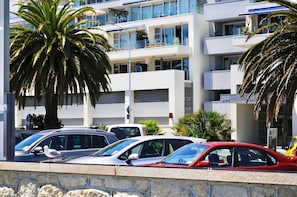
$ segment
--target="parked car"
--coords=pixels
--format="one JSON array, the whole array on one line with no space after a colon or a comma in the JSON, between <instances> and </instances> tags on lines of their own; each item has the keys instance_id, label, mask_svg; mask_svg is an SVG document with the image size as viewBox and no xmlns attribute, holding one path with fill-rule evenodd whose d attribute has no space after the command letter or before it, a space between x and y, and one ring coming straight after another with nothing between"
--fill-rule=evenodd
<instances>
[{"instance_id":1,"label":"parked car","mask_svg":"<svg viewBox=\"0 0 297 197\"><path fill-rule=\"evenodd\" d=\"M115 133L115 134L117 138L122 139L131 137L142 136L147 135L147 131L148 133L146 126L142 124L116 124L114 125L109 125L107 131L110 132Z\"/></svg>"},{"instance_id":2,"label":"parked car","mask_svg":"<svg viewBox=\"0 0 297 197\"><path fill-rule=\"evenodd\" d=\"M297 136L293 136L288 147L285 149L287 149L285 153L286 156L297 156Z\"/></svg>"},{"instance_id":3,"label":"parked car","mask_svg":"<svg viewBox=\"0 0 297 197\"><path fill-rule=\"evenodd\" d=\"M133 165L133 166L146 164L159 161L164 157L169 154L181 147L189 143L205 141L205 139L177 136L149 135L151 136L143 136L128 138L118 141L90 155L72 159L67 161L66 163L94 164L115 165Z\"/></svg>"},{"instance_id":4,"label":"parked car","mask_svg":"<svg viewBox=\"0 0 297 197\"><path fill-rule=\"evenodd\" d=\"M175 152L169 155L159 162L152 164L146 165L153 167L190 168L213 168L231 170L257 170L264 171L262 170L281 171L297 171L297 167L296 158L291 158L279 153L272 150L259 145L247 143L233 142L205 142L201 143L195 143L187 145L181 148Z\"/></svg>"},{"instance_id":5,"label":"parked car","mask_svg":"<svg viewBox=\"0 0 297 197\"><path fill-rule=\"evenodd\" d=\"M103 131L93 129L81 128L63 128L59 129L45 130L32 135L19 143L15 147L15 161L32 161L36 162L48 159L44 153L44 146L47 145L50 150L55 150L60 152L64 157L88 155L118 140L114 134Z\"/></svg>"},{"instance_id":6,"label":"parked car","mask_svg":"<svg viewBox=\"0 0 297 197\"><path fill-rule=\"evenodd\" d=\"M15 144L17 144L21 141L30 136L37 133L38 132L40 131L36 130L16 130L15 133Z\"/></svg>"}]
</instances>

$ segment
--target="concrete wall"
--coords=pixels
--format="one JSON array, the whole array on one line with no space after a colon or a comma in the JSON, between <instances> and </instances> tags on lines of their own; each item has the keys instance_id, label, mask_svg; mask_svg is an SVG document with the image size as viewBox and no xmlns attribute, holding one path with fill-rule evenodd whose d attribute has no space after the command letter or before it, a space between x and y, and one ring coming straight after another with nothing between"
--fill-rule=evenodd
<instances>
[{"instance_id":1,"label":"concrete wall","mask_svg":"<svg viewBox=\"0 0 297 197\"><path fill-rule=\"evenodd\" d=\"M281 197L285 196L290 197L297 196L297 181L295 173L259 172L211 170L160 168L107 166L91 165L58 164L50 163L29 163L7 162L0 162L0 196L13 197L17 196L22 197L28 196L33 197L51 197L90 196L94 197L101 196L113 196L118 197L122 196L137 197L265 197Z\"/></svg>"},{"instance_id":2,"label":"concrete wall","mask_svg":"<svg viewBox=\"0 0 297 197\"><path fill-rule=\"evenodd\" d=\"M259 132L258 125L258 121L256 121L253 110L254 105L238 104L237 107L237 116L241 118L237 118L237 140L251 143L259 143L258 132Z\"/></svg>"}]
</instances>

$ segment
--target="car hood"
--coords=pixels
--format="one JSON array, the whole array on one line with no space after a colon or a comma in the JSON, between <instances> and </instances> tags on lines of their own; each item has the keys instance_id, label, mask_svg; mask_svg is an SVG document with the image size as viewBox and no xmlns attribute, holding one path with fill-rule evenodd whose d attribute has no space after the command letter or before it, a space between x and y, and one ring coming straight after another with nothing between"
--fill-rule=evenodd
<instances>
[{"instance_id":1,"label":"car hood","mask_svg":"<svg viewBox=\"0 0 297 197\"><path fill-rule=\"evenodd\" d=\"M29 155L27 152L23 151L15 151L14 155L17 156L24 156Z\"/></svg>"},{"instance_id":2,"label":"car hood","mask_svg":"<svg viewBox=\"0 0 297 197\"><path fill-rule=\"evenodd\" d=\"M76 159L71 159L67 161L66 162L66 163L81 164L94 164L111 165L127 165L127 163L125 161L119 160L115 158L107 156L108 157L102 157L86 156L82 156L84 157L74 158Z\"/></svg>"},{"instance_id":3,"label":"car hood","mask_svg":"<svg viewBox=\"0 0 297 197\"><path fill-rule=\"evenodd\" d=\"M182 165L168 164L159 162L158 163L154 163L146 165L143 166L154 167L159 167L174 168L188 168L188 166Z\"/></svg>"}]
</instances>

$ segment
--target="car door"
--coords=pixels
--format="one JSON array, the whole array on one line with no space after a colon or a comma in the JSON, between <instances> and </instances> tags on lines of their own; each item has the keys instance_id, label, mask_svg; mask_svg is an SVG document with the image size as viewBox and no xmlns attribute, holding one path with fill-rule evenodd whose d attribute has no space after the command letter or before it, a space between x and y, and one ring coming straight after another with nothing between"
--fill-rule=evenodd
<instances>
[{"instance_id":1,"label":"car door","mask_svg":"<svg viewBox=\"0 0 297 197\"><path fill-rule=\"evenodd\" d=\"M137 153L139 157L139 159L131 161L130 165L135 165L135 166L139 165L143 165L156 162L161 160L163 158L162 154L164 146L164 140L162 139L153 139L155 140L151 140L143 142L132 148L128 151L126 151L130 153L127 155L129 155L133 153Z\"/></svg>"},{"instance_id":2,"label":"car door","mask_svg":"<svg viewBox=\"0 0 297 197\"><path fill-rule=\"evenodd\" d=\"M191 143L193 142L189 140L179 139L169 139L163 138L165 139L157 139L144 142L135 147L131 150L131 153L136 153L139 155L139 159L135 160L132 160L130 165L144 165L158 162L166 156L181 147L187 144Z\"/></svg>"},{"instance_id":3,"label":"car door","mask_svg":"<svg viewBox=\"0 0 297 197\"><path fill-rule=\"evenodd\" d=\"M45 138L41 141L35 145L30 154L30 155L27 156L26 161L34 161L36 162L49 159L44 155L43 148L46 144L49 148L50 149L55 149L55 150L63 152L64 149L65 151L66 143L66 135L53 135L55 136L50 136ZM41 151L36 151L39 150Z\"/></svg>"},{"instance_id":4,"label":"car door","mask_svg":"<svg viewBox=\"0 0 297 197\"><path fill-rule=\"evenodd\" d=\"M67 157L72 156L84 156L89 155L95 152L108 145L109 143L105 136L103 135L98 134L98 135L89 133L91 134L69 134L67 138L67 147L66 149L62 151L63 155Z\"/></svg>"}]
</instances>

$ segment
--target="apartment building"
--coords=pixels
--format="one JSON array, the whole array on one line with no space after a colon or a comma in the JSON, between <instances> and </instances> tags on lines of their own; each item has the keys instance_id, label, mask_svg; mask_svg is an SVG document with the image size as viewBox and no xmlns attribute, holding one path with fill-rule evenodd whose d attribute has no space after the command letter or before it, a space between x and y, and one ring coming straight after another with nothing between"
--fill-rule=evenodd
<instances>
[{"instance_id":1,"label":"apartment building","mask_svg":"<svg viewBox=\"0 0 297 197\"><path fill-rule=\"evenodd\" d=\"M269 13L286 8L276 4L265 2L253 2L242 0L244 1L224 1L205 4L204 11L205 20L210 23L210 37L205 38L204 53L209 56L209 71L204 74L204 89L210 91L210 96L208 101L204 103L204 109L218 111L222 113L226 113L228 117L232 120L234 130L232 138L241 141L257 143L265 145L267 142L267 135L268 131L266 127L265 120L266 116L265 112L261 112L258 120L255 120L253 111L254 103L254 98L251 98L247 104L247 95L241 98L238 94L238 90L241 84L243 78L243 74L239 69L239 65L237 65L237 61L241 53L254 44L264 40L274 29L268 29L258 34L251 39L246 41L247 36L245 31L252 31L264 24L274 22L273 20L282 20L279 18L272 19L272 21L261 21ZM292 112L292 118L290 121L290 131L288 134L288 139L293 135L297 135L296 128L296 114L295 109ZM272 123L272 128L278 131L278 144L281 144L282 136L282 118L277 122Z\"/></svg>"},{"instance_id":2,"label":"apartment building","mask_svg":"<svg viewBox=\"0 0 297 197\"><path fill-rule=\"evenodd\" d=\"M246 103L246 96L242 99L238 94L238 89L242 81L243 74L239 69L237 61L241 54L250 46L266 38L270 31L263 32L247 42L244 30L253 30L258 27L262 18L267 14L273 11L284 8L277 5L265 2L253 3L247 0L218 1L176 0L76 0L74 6L93 6L97 13L88 13L85 17L98 21L91 26L98 26L106 32L106 36L114 48L109 54L112 70L110 74L112 92L101 97L94 108L90 105L87 95L77 104L60 107L59 116L65 126L89 126L101 123L107 124L124 123L136 123L141 120L155 119L165 128L171 128L183 115L195 112L201 109L217 111L221 113L227 114L227 118L231 119L233 130L232 139L236 140L263 144L267 143L267 130L265 126L265 114L261 112L259 120L255 120L253 112L253 99ZM31 113L44 114L44 109L42 105L35 107L29 101L25 109L16 111L16 126L25 125L26 115ZM272 126L278 128L279 139L281 140L281 133L279 123ZM292 120L292 129L297 127ZM292 113L292 119L296 117L296 113ZM289 136L297 134L293 131Z\"/></svg>"},{"instance_id":3,"label":"apartment building","mask_svg":"<svg viewBox=\"0 0 297 197\"><path fill-rule=\"evenodd\" d=\"M203 108L203 104L208 96L202 85L203 74L208 68L208 58L203 52L203 40L208 34L208 24L204 19L202 12L203 4L198 4L197 0L171 1L157 0L153 1L125 0L101 1L75 1L75 6L93 6L97 13L88 13L85 17L98 21L92 26L99 26L102 30L107 31L106 35L114 49L109 53L112 69L110 76L112 92L104 95L98 100L95 109L89 104L87 95L76 105L63 106L59 110L59 117L65 126L89 126L101 123L107 124L124 123L136 123L142 120L155 119L165 128L170 128L177 122L178 118ZM44 114L44 109L42 105L35 107L29 99L25 109L16 111L16 125L25 125L26 116L31 113Z\"/></svg>"}]
</instances>

